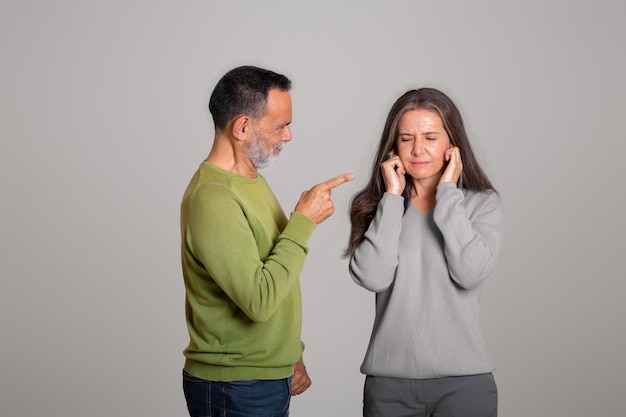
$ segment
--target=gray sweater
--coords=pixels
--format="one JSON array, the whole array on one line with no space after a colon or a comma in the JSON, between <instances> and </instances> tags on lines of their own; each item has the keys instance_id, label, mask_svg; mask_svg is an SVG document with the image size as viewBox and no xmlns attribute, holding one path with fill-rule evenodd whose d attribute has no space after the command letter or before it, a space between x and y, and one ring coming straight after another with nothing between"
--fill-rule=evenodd
<instances>
[{"instance_id":1,"label":"gray sweater","mask_svg":"<svg viewBox=\"0 0 626 417\"><path fill-rule=\"evenodd\" d=\"M495 192L473 192L459 189L452 182L438 185L436 206L428 213L422 213L411 203L406 204L403 197L388 193L384 194L366 234L350 260L350 274L357 284L376 293L376 314L369 346L360 371L368 375L420 379L479 374L493 372L494 364L486 350L480 326L479 305L484 281L493 272L502 237L503 217L501 200Z\"/></svg>"}]
</instances>

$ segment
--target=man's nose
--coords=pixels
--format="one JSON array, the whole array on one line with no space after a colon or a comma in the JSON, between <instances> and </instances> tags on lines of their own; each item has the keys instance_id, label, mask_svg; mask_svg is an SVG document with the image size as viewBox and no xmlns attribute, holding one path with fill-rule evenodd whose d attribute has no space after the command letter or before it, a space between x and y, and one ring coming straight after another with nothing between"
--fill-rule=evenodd
<instances>
[{"instance_id":1,"label":"man's nose","mask_svg":"<svg viewBox=\"0 0 626 417\"><path fill-rule=\"evenodd\" d=\"M285 129L283 140L284 141L288 142L291 141L293 136L292 133L290 126L286 126Z\"/></svg>"}]
</instances>

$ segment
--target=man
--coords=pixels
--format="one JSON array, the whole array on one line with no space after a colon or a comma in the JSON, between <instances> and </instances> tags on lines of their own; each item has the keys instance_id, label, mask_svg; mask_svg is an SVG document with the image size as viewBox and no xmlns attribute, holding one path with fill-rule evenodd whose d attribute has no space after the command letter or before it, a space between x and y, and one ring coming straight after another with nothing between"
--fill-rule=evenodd
<instances>
[{"instance_id":1,"label":"man","mask_svg":"<svg viewBox=\"0 0 626 417\"><path fill-rule=\"evenodd\" d=\"M334 212L330 189L354 178L354 174L344 174L317 185L303 193L288 220L264 177L257 170L271 164L278 156L284 144L293 138L290 127L292 112L289 78L271 71L251 66L233 68L219 80L210 98L209 107L215 126L214 142L207 158L201 164L185 191L181 206L182 265L186 291L186 313L190 342L184 352L186 359L183 374L183 386L190 416L227 415L233 417L266 416L288 416L290 397L306 390L311 383L302 359L303 344L300 340L301 322L301 298L299 278L308 250L307 242L314 228Z\"/></svg>"}]
</instances>

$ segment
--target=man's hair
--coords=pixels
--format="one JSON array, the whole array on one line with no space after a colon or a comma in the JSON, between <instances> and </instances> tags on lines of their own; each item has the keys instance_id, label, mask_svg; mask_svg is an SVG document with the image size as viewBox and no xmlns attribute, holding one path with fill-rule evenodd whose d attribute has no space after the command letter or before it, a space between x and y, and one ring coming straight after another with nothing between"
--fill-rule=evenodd
<instances>
[{"instance_id":1,"label":"man's hair","mask_svg":"<svg viewBox=\"0 0 626 417\"><path fill-rule=\"evenodd\" d=\"M208 106L213 118L216 130L222 130L236 117L242 114L248 114L253 121L257 121L264 115L269 91L275 89L282 91L289 91L291 87L291 81L285 76L266 69L250 66L240 66L229 71L218 81L211 95Z\"/></svg>"}]
</instances>

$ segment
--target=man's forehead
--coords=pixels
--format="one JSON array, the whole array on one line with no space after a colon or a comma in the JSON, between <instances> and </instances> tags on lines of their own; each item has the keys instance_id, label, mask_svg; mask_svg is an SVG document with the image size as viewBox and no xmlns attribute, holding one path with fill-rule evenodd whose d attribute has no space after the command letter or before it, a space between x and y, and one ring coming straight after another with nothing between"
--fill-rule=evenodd
<instances>
[{"instance_id":1,"label":"man's forehead","mask_svg":"<svg viewBox=\"0 0 626 417\"><path fill-rule=\"evenodd\" d=\"M283 91L274 89L269 91L268 95L266 108L266 112L264 116L275 118L287 118L286 122L291 120L292 105L291 96L288 91Z\"/></svg>"}]
</instances>

